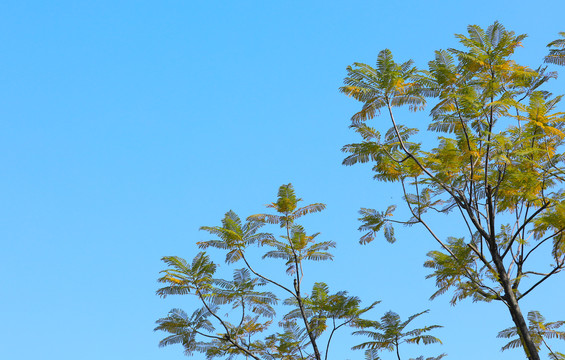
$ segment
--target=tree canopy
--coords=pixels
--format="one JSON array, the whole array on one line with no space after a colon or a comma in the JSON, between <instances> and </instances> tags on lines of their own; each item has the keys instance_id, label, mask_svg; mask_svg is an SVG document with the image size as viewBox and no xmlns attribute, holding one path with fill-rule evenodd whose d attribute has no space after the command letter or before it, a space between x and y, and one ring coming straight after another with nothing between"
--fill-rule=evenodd
<instances>
[{"instance_id":1,"label":"tree canopy","mask_svg":"<svg viewBox=\"0 0 565 360\"><path fill-rule=\"evenodd\" d=\"M387 241L394 242L394 224L421 225L441 247L429 252L425 266L431 269L430 278L435 278L438 290L431 298L452 291L452 305L468 297L475 301L498 301L505 304L514 322L528 358L539 359L538 350L521 312L519 301L565 267L564 163L562 152L564 113L556 110L563 95L553 95L543 86L557 75L543 65L533 68L517 63L512 57L526 37L507 30L498 21L486 29L471 24L466 35L457 34L462 49L437 50L426 71L417 69L411 60L397 64L388 48L379 53L375 67L357 62L349 67L341 92L363 103L361 110L352 116L350 127L361 136L362 142L346 145L342 150L349 154L344 161L345 165L372 162L375 180L400 183L404 202L411 215L408 219L394 220L395 205L383 211L363 208L360 212L362 243L371 242L377 232L383 230ZM422 110L431 101L428 128L409 128L395 117L395 108L405 106L414 112ZM427 221L435 214L463 219L461 230L446 239L441 239ZM563 41L557 40L549 44L551 51L544 61L561 65ZM367 124L386 110L390 126L382 138L378 129ZM533 252L545 254L550 266L543 268L531 261ZM423 142L414 140L421 129L430 132Z\"/></svg>"},{"instance_id":2,"label":"tree canopy","mask_svg":"<svg viewBox=\"0 0 565 360\"><path fill-rule=\"evenodd\" d=\"M557 111L562 97L547 90L547 83L558 76L548 66L564 64L564 39L549 42L549 55L540 57L548 65L526 66L514 60L515 51L522 46L526 35L513 33L497 22L484 29L476 25L467 26L467 34L456 34L461 47L437 51L425 70L417 68L412 60L397 63L389 49L379 51L375 66L357 62L348 67L341 92L363 104L351 118L350 128L360 136L361 141L343 146L345 166L371 162L376 181L397 183L408 217L395 216L397 206L393 203L385 209L364 208L360 210L360 244L370 244L381 231L388 242L396 243L395 225L421 226L437 246L429 251L425 265L438 288L431 299L450 293L452 306L465 299L503 304L515 326L501 331L498 337L512 339L502 350L521 347L528 359L538 360L540 349L547 349L551 359L563 359L563 354L550 347L546 339L565 339L560 329L564 321L546 322L538 311L532 309L525 318L520 303L528 295L543 288L545 282L565 269L565 156L563 152L565 112ZM320 202L303 206L291 183L279 187L276 201L266 205L271 212L252 215L243 220L230 209L218 225L201 227L212 239L197 243L202 250L191 262L176 256L167 256L162 259L167 266L158 281L165 285L157 291L158 296L193 295L201 304L190 314L175 308L165 317L158 320L156 329L168 333L159 345L181 344L188 356L200 351L206 358L299 359L328 360L335 333L345 328L366 339L352 348L363 350L366 359L379 359L383 351L392 351L401 360L400 346L408 344L426 345L442 342L430 332L442 326L432 325L410 329L409 325L427 311L418 312L404 321L391 309L378 320L370 319L378 301L363 306L359 298L342 289L332 293L323 279L314 279L312 288L306 289L304 263L333 260L336 242L321 239L319 232L312 233L299 223L302 217L323 211L326 206ZM461 225L452 235L442 239L429 220L437 216L457 218ZM216 275L217 267L207 250L222 251L225 264L237 266L231 279L222 279ZM412 128L406 112L396 112L399 107L406 107L414 113L429 109L427 126ZM281 274L266 273L260 269L263 259L282 260ZM267 225L276 228L279 234L262 231ZM442 354L425 360L439 360L447 355ZM283 316L278 315L283 307L290 309Z\"/></svg>"},{"instance_id":3,"label":"tree canopy","mask_svg":"<svg viewBox=\"0 0 565 360\"><path fill-rule=\"evenodd\" d=\"M196 352L202 352L207 359L220 358L232 359L240 355L255 359L327 359L332 341L339 330L349 327L357 330L357 334L365 334L363 329L374 328L378 323L367 318L368 314L379 302L375 301L364 307L360 299L343 290L332 293L327 284L317 280L307 294L302 281L306 275L303 266L305 262L331 260L334 255L330 252L335 246L334 241L322 241L318 239L319 233L310 234L295 221L305 215L322 211L326 206L320 203L298 206L302 199L297 197L291 184L285 184L279 188L277 201L266 206L276 213L250 215L245 222L232 211L228 211L219 226L204 226L200 229L212 235L213 239L197 243L204 250L212 248L225 252L225 264L240 264L245 267L233 270L233 281L216 277L217 266L206 252L199 252L191 262L175 256L162 257L168 269L163 270L159 282L165 285L156 292L162 297L173 295L193 295L202 304L189 315L181 309L172 309L167 317L159 319L155 329L169 334L160 343L161 347L180 343L189 357ZM431 326L401 335L411 337L405 342L421 342L425 344L436 342L435 338L417 333L430 331L438 326ZM262 259L283 260L281 275L266 273L258 262ZM271 233L259 232L267 224L276 225L283 232L278 237ZM276 316L282 305L290 309L283 316ZM379 349L370 346L367 356ZM259 259L254 244L263 252ZM420 313L409 319L399 330L403 328Z\"/></svg>"}]
</instances>

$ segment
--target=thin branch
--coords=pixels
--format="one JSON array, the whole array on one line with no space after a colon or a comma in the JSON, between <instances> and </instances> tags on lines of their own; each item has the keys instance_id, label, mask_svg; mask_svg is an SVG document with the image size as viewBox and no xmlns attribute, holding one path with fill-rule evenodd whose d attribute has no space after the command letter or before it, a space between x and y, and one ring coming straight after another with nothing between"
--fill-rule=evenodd
<instances>
[{"instance_id":1,"label":"thin branch","mask_svg":"<svg viewBox=\"0 0 565 360\"><path fill-rule=\"evenodd\" d=\"M547 237L542 240L534 247L528 252L522 261L522 263L526 261L530 254L545 242L550 239L562 233L565 229L562 229L557 232Z\"/></svg>"},{"instance_id":2,"label":"thin branch","mask_svg":"<svg viewBox=\"0 0 565 360\"><path fill-rule=\"evenodd\" d=\"M210 309L208 305L204 299L199 289L200 288L196 288L196 293L210 314L219 320L219 321L225 329L226 331L225 338L222 338L222 340L230 342L230 343L248 356L252 357L252 358L257 360L261 360L261 359L240 345L232 339L229 333L229 329L222 319Z\"/></svg>"},{"instance_id":3,"label":"thin branch","mask_svg":"<svg viewBox=\"0 0 565 360\"><path fill-rule=\"evenodd\" d=\"M522 230L524 230L528 223L530 223L535 217L549 206L550 203L551 202L547 201L537 210L529 217L525 220L523 224L521 225L513 236L506 249L502 255L500 256L503 258L505 257L509 250L512 246L515 240Z\"/></svg>"},{"instance_id":4,"label":"thin branch","mask_svg":"<svg viewBox=\"0 0 565 360\"><path fill-rule=\"evenodd\" d=\"M471 238L473 237L473 233L471 228L463 212L463 211L459 205L457 205L458 208L460 212L462 217L464 220L468 230L470 230L469 231Z\"/></svg>"},{"instance_id":5,"label":"thin branch","mask_svg":"<svg viewBox=\"0 0 565 360\"><path fill-rule=\"evenodd\" d=\"M472 251L476 254L486 267L488 267L491 272L496 273L495 269L493 268L489 261L487 261L487 260L482 253L480 253L478 249L471 243L470 243L466 245L473 250Z\"/></svg>"},{"instance_id":6,"label":"thin branch","mask_svg":"<svg viewBox=\"0 0 565 360\"><path fill-rule=\"evenodd\" d=\"M547 273L542 273L534 271L527 271L522 274L524 275L532 274L535 275L542 276L546 276L549 274Z\"/></svg>"},{"instance_id":7,"label":"thin branch","mask_svg":"<svg viewBox=\"0 0 565 360\"><path fill-rule=\"evenodd\" d=\"M200 335L205 337L214 339L219 340L225 340L225 338L211 335L203 333L197 330L192 328L192 332L193 331Z\"/></svg>"},{"instance_id":8,"label":"thin branch","mask_svg":"<svg viewBox=\"0 0 565 360\"><path fill-rule=\"evenodd\" d=\"M524 293L517 298L518 301L524 297L534 289L546 280L551 276L561 271L562 267L563 269L564 262L562 261L561 263L556 266L553 270L541 279L529 289Z\"/></svg>"},{"instance_id":9,"label":"thin branch","mask_svg":"<svg viewBox=\"0 0 565 360\"><path fill-rule=\"evenodd\" d=\"M324 359L327 360L328 355L329 351L330 342L331 342L333 335L336 330L335 322L335 318L332 317L333 328L330 334L326 347L325 355Z\"/></svg>"},{"instance_id":10,"label":"thin branch","mask_svg":"<svg viewBox=\"0 0 565 360\"><path fill-rule=\"evenodd\" d=\"M239 250L241 256L249 270L255 275L266 281L275 285L288 292L295 297L297 297L296 296L293 291L275 281L268 278L256 272L250 265L245 257L243 251Z\"/></svg>"}]
</instances>

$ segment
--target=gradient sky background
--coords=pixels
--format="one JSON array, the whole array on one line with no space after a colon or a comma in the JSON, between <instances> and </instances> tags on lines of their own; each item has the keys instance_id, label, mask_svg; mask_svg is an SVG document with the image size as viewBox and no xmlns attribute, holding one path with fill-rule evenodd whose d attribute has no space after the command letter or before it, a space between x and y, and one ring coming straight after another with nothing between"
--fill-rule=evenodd
<instances>
[{"instance_id":1,"label":"gradient sky background","mask_svg":"<svg viewBox=\"0 0 565 360\"><path fill-rule=\"evenodd\" d=\"M0 244L0 359L163 360L184 358L180 346L158 349L157 344L164 334L153 332L154 322L174 306L191 310L192 299L180 297L161 299L154 295L163 255L178 255L191 259L197 250L194 242L210 238L197 229L203 225L217 225L225 212L231 208L243 217L263 211L263 204L273 201L280 184L291 182L306 202L326 202L328 209L306 221L309 230L338 243L335 262L308 266L306 282L326 281L332 291L347 290L368 302L381 300L373 314L376 319L391 308L404 318L418 311L432 309L416 326L435 323L446 327L434 333L445 341L443 346L405 347L404 355L436 355L446 351L451 359L514 359L523 357L521 351L498 352L504 341L494 338L499 330L513 325L502 304L474 304L467 300L455 307L449 306L449 295L428 301L435 288L422 265L427 251L435 248L433 241L418 228L398 231L399 243L391 246L381 239L366 247L358 245L357 210L361 207L382 207L399 199L399 188L374 182L368 166L342 167L340 147L357 139L348 129L348 119L360 105L338 93L347 65L356 62L374 63L379 50L389 47L398 61L412 58L423 68L435 50L458 46L453 33L465 33L467 24L489 25L497 19L509 29L530 35L516 58L535 68L546 53L545 45L563 31L563 1L403 1L47 1L18 1L0 3ZM565 319L563 276L545 284L522 304L524 312L537 308L550 320ZM363 354L348 349L362 338L351 339L344 330L333 344L330 359L361 359ZM461 234L457 222L436 220L441 236ZM400 123L425 124L426 113L402 115ZM264 264L267 271L278 271L275 261ZM555 90L564 89L564 78L554 82Z\"/></svg>"}]
</instances>

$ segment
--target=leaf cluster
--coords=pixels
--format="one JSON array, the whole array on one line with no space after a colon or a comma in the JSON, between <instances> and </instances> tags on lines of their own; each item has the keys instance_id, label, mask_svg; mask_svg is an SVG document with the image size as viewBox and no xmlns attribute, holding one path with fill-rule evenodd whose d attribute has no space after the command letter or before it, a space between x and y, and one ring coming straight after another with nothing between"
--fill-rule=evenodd
<instances>
[{"instance_id":1,"label":"leaf cluster","mask_svg":"<svg viewBox=\"0 0 565 360\"><path fill-rule=\"evenodd\" d=\"M243 263L243 268L234 269L232 280L215 277L217 267L206 252L199 252L190 263L180 257L169 256L162 259L168 267L158 281L165 285L156 292L161 297L190 294L197 297L202 306L190 316L180 309L173 309L167 317L158 320L156 330L167 332L168 336L160 342L161 347L180 343L188 356L198 352L204 353L207 359L220 358L230 359L244 356L256 359L321 359L322 354L317 344L322 334L328 331L329 335L326 344L326 357L334 334L339 328L356 326L362 315L373 308L378 302L362 308L360 299L343 291L330 294L327 285L321 282L315 283L309 296L301 290L303 278L303 262L333 260L334 241L318 241L319 232L310 235L295 221L307 214L319 212L325 208L325 204L317 203L300 207L301 198L297 197L291 184L285 184L279 188L277 200L266 206L276 214L260 214L249 216L245 222L233 211L227 211L219 226L204 226L200 228L212 235L213 239L197 243L201 249L216 249L225 253L225 264ZM258 270L254 265L249 247L257 245L264 250L262 259L279 259L285 261L286 273L292 281L292 287ZM279 332L273 327L279 298L272 289L290 296L282 304L292 308L281 319ZM284 233L279 236L261 230L267 224L280 225Z\"/></svg>"},{"instance_id":2,"label":"leaf cluster","mask_svg":"<svg viewBox=\"0 0 565 360\"><path fill-rule=\"evenodd\" d=\"M545 340L548 339L554 339L565 340L565 332L557 330L565 324L565 321L545 322L545 318L541 315L539 311L530 311L527 317L529 325L529 329L534 343L539 351L543 345L548 349L550 358L554 360L561 360L565 359L565 354L558 352L554 352L548 345ZM519 332L516 327L512 327L500 331L497 336L498 338L513 339L502 347L502 351L510 349L519 348L523 346L522 342L519 336Z\"/></svg>"},{"instance_id":3,"label":"leaf cluster","mask_svg":"<svg viewBox=\"0 0 565 360\"><path fill-rule=\"evenodd\" d=\"M399 352L399 348L401 344L421 344L425 345L437 343L441 343L440 339L427 333L436 328L442 328L438 325L427 326L410 330L405 330L408 325L415 319L429 311L427 310L410 316L407 320L402 321L397 313L390 311L381 317L380 321L359 321L358 325L362 330L355 331L354 334L368 337L370 340L355 346L354 349L366 349L366 359L378 359L378 353L382 350ZM444 354L432 359L440 359L446 355Z\"/></svg>"}]
</instances>

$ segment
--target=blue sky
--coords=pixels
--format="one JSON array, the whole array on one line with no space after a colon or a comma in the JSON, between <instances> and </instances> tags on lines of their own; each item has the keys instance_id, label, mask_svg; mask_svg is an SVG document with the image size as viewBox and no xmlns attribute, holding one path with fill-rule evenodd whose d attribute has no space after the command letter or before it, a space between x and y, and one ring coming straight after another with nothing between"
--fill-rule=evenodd
<instances>
[{"instance_id":1,"label":"blue sky","mask_svg":"<svg viewBox=\"0 0 565 360\"><path fill-rule=\"evenodd\" d=\"M394 247L381 240L362 248L357 242L357 210L361 207L380 207L399 199L398 188L373 181L368 167L343 168L341 146L357 139L348 129L348 119L360 105L338 93L347 65L356 62L373 63L379 50L390 47L398 61L412 58L422 68L437 49L457 46L453 33L464 33L468 24L487 26L497 19L516 32L530 34L517 59L535 67L546 52L545 45L563 29L564 5L559 1L545 1L542 8L525 1L407 1L400 3L377 1L20 1L0 3L0 203L0 308L0 359L182 359L181 347L157 348L161 333L153 333L154 321L176 306L190 310L191 299L175 298L160 299L154 295L162 255L178 255L191 259L197 251L195 242L209 238L197 229L203 225L216 225L227 210L232 209L244 217L264 210L262 205L273 200L279 185L291 182L306 202L325 202L329 209L308 219L308 229L338 243L335 262L308 267L307 281L326 281L332 290L347 290L367 301L382 300L374 314L375 318L392 308L404 317L429 308L431 312L415 325L434 323L446 326L436 334L444 340L444 346L405 350L412 355L448 353L450 359L517 358L521 352L498 353L503 342L495 339L496 332L512 324L502 305L464 303L450 308L447 296L429 302L435 286L422 266L426 252L435 247L431 239L417 228L399 231L399 241ZM540 310L551 320L563 319L563 277L547 284L522 307ZM331 359L362 358L362 354L348 351L353 341L342 333ZM457 222L443 221L441 231L443 237L459 231ZM408 121L426 120L425 113L420 114ZM556 90L563 89L563 78L555 82ZM266 264L268 272L278 268Z\"/></svg>"}]
</instances>

